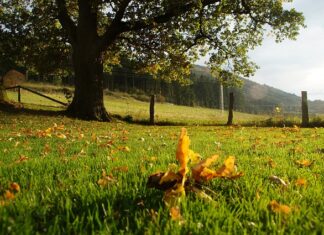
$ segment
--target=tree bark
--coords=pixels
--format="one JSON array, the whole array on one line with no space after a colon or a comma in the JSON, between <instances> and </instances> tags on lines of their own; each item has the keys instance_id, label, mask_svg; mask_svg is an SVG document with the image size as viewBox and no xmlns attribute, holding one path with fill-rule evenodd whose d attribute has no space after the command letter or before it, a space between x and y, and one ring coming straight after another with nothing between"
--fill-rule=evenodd
<instances>
[{"instance_id":1,"label":"tree bark","mask_svg":"<svg viewBox=\"0 0 324 235\"><path fill-rule=\"evenodd\" d=\"M101 58L100 54L95 54L93 49L87 47L92 45L88 43L86 44L88 45L80 43L73 48L73 63L75 74L75 90L73 99L67 110L70 115L79 118L87 120L110 121L111 119L104 106L103 97L103 67Z\"/></svg>"}]
</instances>

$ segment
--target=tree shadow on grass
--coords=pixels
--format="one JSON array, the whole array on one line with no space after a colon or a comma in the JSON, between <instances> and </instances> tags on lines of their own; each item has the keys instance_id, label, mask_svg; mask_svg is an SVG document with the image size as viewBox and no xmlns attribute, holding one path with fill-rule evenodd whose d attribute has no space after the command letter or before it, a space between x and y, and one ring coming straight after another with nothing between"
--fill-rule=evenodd
<instances>
[{"instance_id":1,"label":"tree shadow on grass","mask_svg":"<svg viewBox=\"0 0 324 235\"><path fill-rule=\"evenodd\" d=\"M101 194L99 197L93 197L90 199L84 195L75 194L71 193L68 197L59 194L50 202L44 202L43 207L37 207L26 209L29 211L28 215L26 213L19 219L21 223L24 223L24 217L29 216L30 224L33 224L33 231L42 233L47 232L51 232L67 234L80 234L84 233L88 234L99 233L105 231L114 234L125 233L140 234L144 234L148 224L154 222L154 212L158 211L162 206L162 196L161 192L150 190L143 195L135 196L128 194L115 194L113 197L109 192Z\"/></svg>"},{"instance_id":2,"label":"tree shadow on grass","mask_svg":"<svg viewBox=\"0 0 324 235\"><path fill-rule=\"evenodd\" d=\"M0 101L0 111L5 112L5 113L14 115L21 114L45 116L59 116L66 115L66 111L61 109L57 110L54 109L53 108L55 107L45 106L38 106L37 105L38 109L34 108L29 108L21 106L23 105L12 103L1 103ZM50 110L51 107L52 109L54 110Z\"/></svg>"}]
</instances>

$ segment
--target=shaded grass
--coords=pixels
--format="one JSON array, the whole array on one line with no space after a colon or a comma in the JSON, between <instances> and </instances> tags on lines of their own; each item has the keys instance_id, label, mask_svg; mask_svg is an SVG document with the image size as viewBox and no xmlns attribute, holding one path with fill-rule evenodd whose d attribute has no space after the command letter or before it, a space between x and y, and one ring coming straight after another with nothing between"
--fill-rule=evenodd
<instances>
[{"instance_id":1,"label":"shaded grass","mask_svg":"<svg viewBox=\"0 0 324 235\"><path fill-rule=\"evenodd\" d=\"M30 234L41 233L58 234L62 233L75 234L95 233L100 234L132 233L137 234L223 234L321 234L324 230L324 202L323 198L324 168L323 157L324 129L273 128L194 126L187 127L191 140L191 149L205 157L218 153L222 160L231 155L236 157L239 171L243 171L245 175L240 179L233 181L218 179L206 184L213 192L214 203L207 202L190 193L181 203L181 212L185 222L182 226L170 219L168 210L162 203L163 192L146 188L147 176L157 171L165 171L170 163L176 163L175 150L180 127L167 126L145 126L117 123L84 122L60 116L54 117L4 113L0 111L0 196L8 189L11 182L17 182L21 187L21 191L15 194L15 199L0 207L0 228L2 234ZM288 216L272 213L267 207L271 199L289 205L293 212ZM103 169L117 180L102 188L97 183ZM64 124L64 128L52 133L51 137L40 137L46 128L53 127L55 123ZM291 183L286 189L270 181L269 175L276 175ZM315 162L311 167L301 168L296 165L295 160L308 159ZM306 187L295 186L297 178L305 178L308 183ZM60 133L66 135L66 140L56 136ZM276 165L273 169L269 164L270 158ZM28 157L20 162L22 156Z\"/></svg>"}]
</instances>

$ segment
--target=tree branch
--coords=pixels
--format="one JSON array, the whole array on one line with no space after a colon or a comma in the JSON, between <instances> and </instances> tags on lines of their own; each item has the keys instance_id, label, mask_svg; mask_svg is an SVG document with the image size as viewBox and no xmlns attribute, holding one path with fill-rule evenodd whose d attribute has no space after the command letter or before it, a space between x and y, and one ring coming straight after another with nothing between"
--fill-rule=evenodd
<instances>
[{"instance_id":1,"label":"tree branch","mask_svg":"<svg viewBox=\"0 0 324 235\"><path fill-rule=\"evenodd\" d=\"M69 39L70 37L71 44L74 44L76 41L76 26L69 15L67 10L66 1L64 0L56 0L56 4L58 8L58 18L62 26L67 32Z\"/></svg>"},{"instance_id":2,"label":"tree branch","mask_svg":"<svg viewBox=\"0 0 324 235\"><path fill-rule=\"evenodd\" d=\"M151 18L150 19L140 20L133 22L123 22L121 21L125 12L127 7L131 0L123 0L117 12L112 24L108 26L105 34L101 38L100 42L101 46L99 47L103 48L105 47L114 41L118 35L124 32L134 31L138 31L138 30L156 27L156 25L165 23L169 21L174 17L177 17L189 11L198 5L195 1L188 1L187 3L180 5L176 7L171 7L162 14ZM222 0L202 0L202 7L217 3Z\"/></svg>"},{"instance_id":3,"label":"tree branch","mask_svg":"<svg viewBox=\"0 0 324 235\"><path fill-rule=\"evenodd\" d=\"M181 15L185 13L190 11L192 9L197 6L197 5L196 1L188 1L188 3L174 7L170 8L163 14L157 16L150 19L136 21L133 23L129 22L121 23L121 27L123 28L123 32L131 31L135 31L147 28L151 28L157 25L158 24L162 24L168 22L171 18L180 16ZM203 7L220 2L222 0L203 0L202 3L202 7Z\"/></svg>"},{"instance_id":4,"label":"tree branch","mask_svg":"<svg viewBox=\"0 0 324 235\"><path fill-rule=\"evenodd\" d=\"M124 16L126 10L129 4L132 0L122 0L120 4L115 16L115 17L112 22L107 28L105 33L100 37L99 42L99 49L101 50L104 48L116 39L117 37L122 31L119 30L122 29L118 26L121 24L121 21Z\"/></svg>"}]
</instances>

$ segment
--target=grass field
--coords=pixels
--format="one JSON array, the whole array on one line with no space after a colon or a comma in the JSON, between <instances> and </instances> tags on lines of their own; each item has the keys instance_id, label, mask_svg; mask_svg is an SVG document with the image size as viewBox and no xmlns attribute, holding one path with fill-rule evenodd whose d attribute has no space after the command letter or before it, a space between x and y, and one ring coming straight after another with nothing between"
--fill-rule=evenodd
<instances>
[{"instance_id":1,"label":"grass field","mask_svg":"<svg viewBox=\"0 0 324 235\"><path fill-rule=\"evenodd\" d=\"M238 170L244 173L243 177L233 180L220 178L209 181L203 189L213 200L206 200L189 191L179 204L181 216L175 218L170 216L170 210L163 203L163 192L146 186L149 175L161 171L165 171L177 163L175 152L181 127L177 126L149 126L135 125L118 122L113 123L85 122L64 117L36 116L24 114L12 114L0 112L0 234L186 234L324 234L324 128L302 129L297 127L289 128L226 127L187 125L191 143L190 148L205 158L218 153L220 158L215 167L219 167L223 160L229 156L235 156ZM117 103L110 108L125 109ZM106 176L101 175L104 170Z\"/></svg>"},{"instance_id":2,"label":"grass field","mask_svg":"<svg viewBox=\"0 0 324 235\"><path fill-rule=\"evenodd\" d=\"M156 103L155 108L155 118L156 122L178 124L202 124L206 125L215 124L225 124L227 121L227 111L222 112L221 110L198 107L191 107L175 105L168 103ZM145 121L149 120L149 103L137 100L125 93L121 93L115 92L105 96L104 101L106 107L109 112L114 115L118 115L122 117L130 117L134 121ZM24 106L30 108L39 108L39 105L44 105L43 109L48 109L48 105L53 109L62 109L62 105L58 104L26 91L22 90L21 93L21 99ZM234 112L234 120L236 124L250 123L251 124L263 121L269 117L262 115L255 115L237 112ZM67 101L63 93L58 92L54 92L61 87L50 85L45 85L46 89L45 90L37 84L32 83L26 85L37 90L44 90L43 93L51 97L66 103ZM9 99L17 102L17 92L13 91L7 91Z\"/></svg>"}]
</instances>

